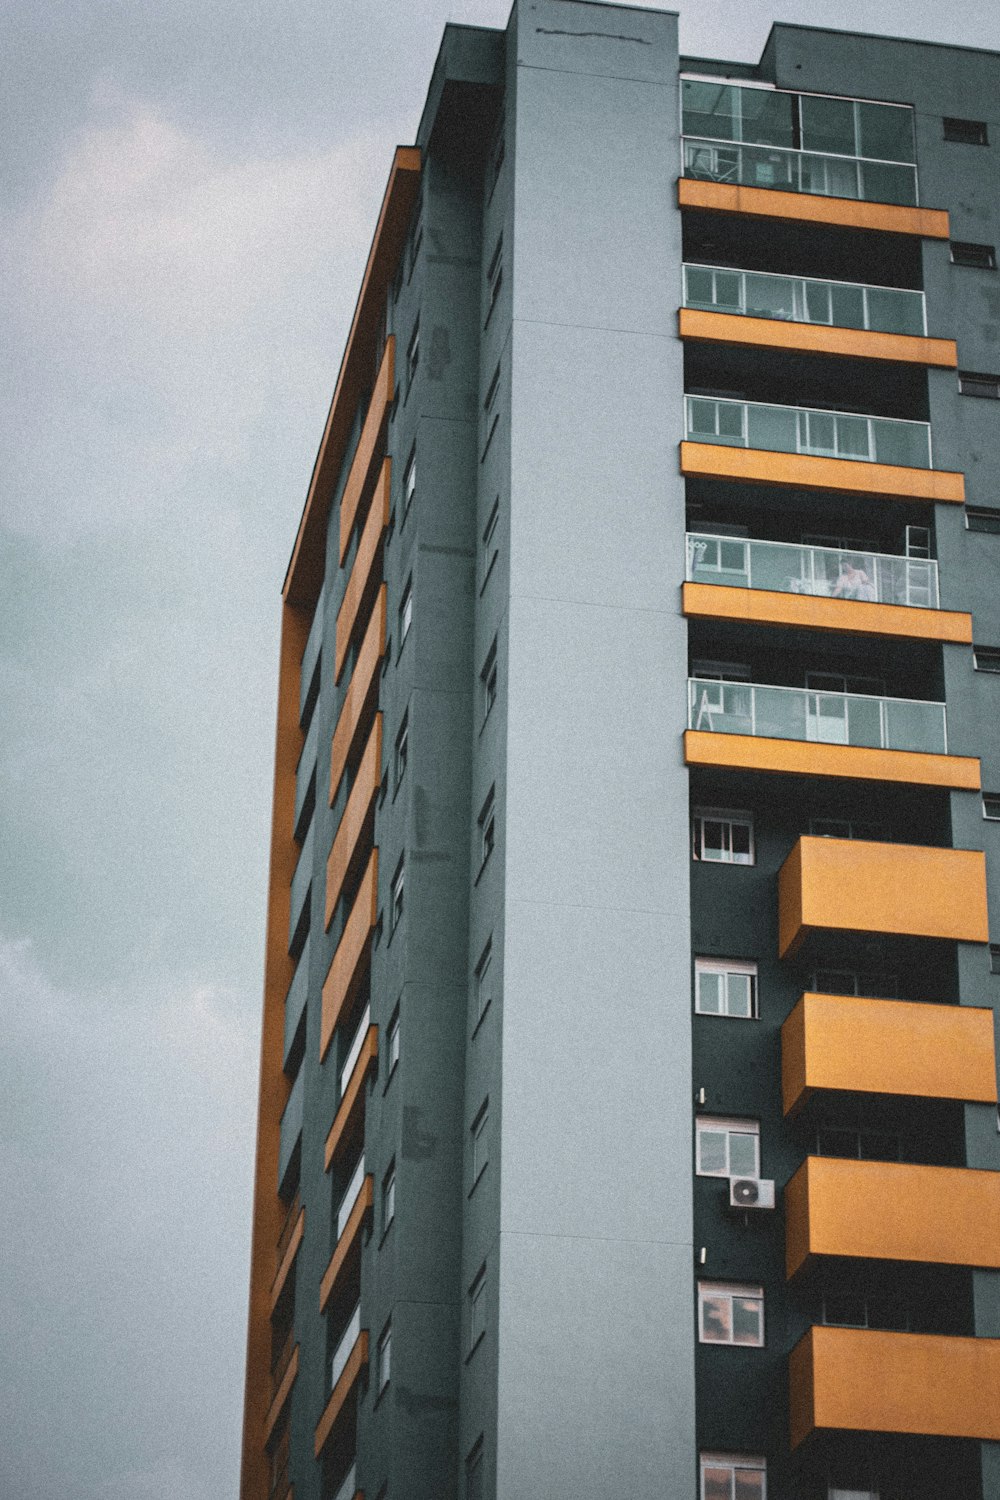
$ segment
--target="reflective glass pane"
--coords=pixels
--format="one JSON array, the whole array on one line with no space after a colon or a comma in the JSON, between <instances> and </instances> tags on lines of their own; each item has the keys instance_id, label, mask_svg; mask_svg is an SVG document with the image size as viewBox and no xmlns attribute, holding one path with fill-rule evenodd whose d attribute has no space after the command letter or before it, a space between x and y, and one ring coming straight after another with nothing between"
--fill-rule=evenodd
<instances>
[{"instance_id":1,"label":"reflective glass pane","mask_svg":"<svg viewBox=\"0 0 1000 1500\"><path fill-rule=\"evenodd\" d=\"M714 435L716 430L716 403L711 401L693 399L688 401L687 408L689 433L701 435Z\"/></svg>"},{"instance_id":2,"label":"reflective glass pane","mask_svg":"<svg viewBox=\"0 0 1000 1500\"><path fill-rule=\"evenodd\" d=\"M729 1137L730 1159L730 1175L753 1177L757 1175L757 1157L758 1135L731 1131Z\"/></svg>"},{"instance_id":3,"label":"reflective glass pane","mask_svg":"<svg viewBox=\"0 0 1000 1500\"><path fill-rule=\"evenodd\" d=\"M847 100L804 95L799 98L801 126L801 144L804 151L829 152L846 156L857 156L854 103Z\"/></svg>"},{"instance_id":4,"label":"reflective glass pane","mask_svg":"<svg viewBox=\"0 0 1000 1500\"><path fill-rule=\"evenodd\" d=\"M720 973L704 972L697 976L697 1008L701 1013L712 1014L721 1014L723 1009L723 977Z\"/></svg>"},{"instance_id":5,"label":"reflective glass pane","mask_svg":"<svg viewBox=\"0 0 1000 1500\"><path fill-rule=\"evenodd\" d=\"M795 317L794 283L790 278L765 275L747 276L746 311L748 315L772 319L791 320Z\"/></svg>"},{"instance_id":6,"label":"reflective glass pane","mask_svg":"<svg viewBox=\"0 0 1000 1500\"><path fill-rule=\"evenodd\" d=\"M741 153L739 180L746 185L776 190L798 190L796 154L769 147L744 146Z\"/></svg>"},{"instance_id":7,"label":"reflective glass pane","mask_svg":"<svg viewBox=\"0 0 1000 1500\"><path fill-rule=\"evenodd\" d=\"M840 415L836 420L836 451L839 456L867 460L870 455L869 426L866 418Z\"/></svg>"},{"instance_id":8,"label":"reflective glass pane","mask_svg":"<svg viewBox=\"0 0 1000 1500\"><path fill-rule=\"evenodd\" d=\"M861 164L862 196L868 201L912 206L916 204L916 175L913 167L878 163L865 162Z\"/></svg>"},{"instance_id":9,"label":"reflective glass pane","mask_svg":"<svg viewBox=\"0 0 1000 1500\"><path fill-rule=\"evenodd\" d=\"M735 1475L735 1483L734 1500L763 1500L765 1492L764 1485L764 1471L759 1469L749 1469L737 1468Z\"/></svg>"},{"instance_id":10,"label":"reflective glass pane","mask_svg":"<svg viewBox=\"0 0 1000 1500\"><path fill-rule=\"evenodd\" d=\"M734 824L731 831L732 862L740 864L748 864L752 862L750 839L750 829L748 825Z\"/></svg>"},{"instance_id":11,"label":"reflective glass pane","mask_svg":"<svg viewBox=\"0 0 1000 1500\"><path fill-rule=\"evenodd\" d=\"M752 1014L752 980L750 975L730 974L728 978L728 1011L729 1015L742 1018L750 1018Z\"/></svg>"},{"instance_id":12,"label":"reflective glass pane","mask_svg":"<svg viewBox=\"0 0 1000 1500\"><path fill-rule=\"evenodd\" d=\"M928 753L944 753L946 748L945 719L943 707L939 704L886 700L886 735L887 749L906 749Z\"/></svg>"},{"instance_id":13,"label":"reflective glass pane","mask_svg":"<svg viewBox=\"0 0 1000 1500\"><path fill-rule=\"evenodd\" d=\"M731 1342L733 1338L733 1329L729 1297L703 1294L701 1306L701 1339L707 1342Z\"/></svg>"},{"instance_id":14,"label":"reflective glass pane","mask_svg":"<svg viewBox=\"0 0 1000 1500\"><path fill-rule=\"evenodd\" d=\"M741 294L741 275L734 273L720 271L715 273L715 290L714 297L715 305L723 309L739 311L742 305Z\"/></svg>"},{"instance_id":15,"label":"reflective glass pane","mask_svg":"<svg viewBox=\"0 0 1000 1500\"><path fill-rule=\"evenodd\" d=\"M908 108L859 101L858 111L860 142L858 154L890 161L911 163L915 161L913 122L913 111Z\"/></svg>"},{"instance_id":16,"label":"reflective glass pane","mask_svg":"<svg viewBox=\"0 0 1000 1500\"><path fill-rule=\"evenodd\" d=\"M789 147L794 145L794 118L795 96L777 91L754 89L740 89L739 96L741 123L740 137L744 142Z\"/></svg>"},{"instance_id":17,"label":"reflective glass pane","mask_svg":"<svg viewBox=\"0 0 1000 1500\"><path fill-rule=\"evenodd\" d=\"M844 744L848 742L847 730L846 699L841 696L812 694L808 698L807 740L822 743Z\"/></svg>"},{"instance_id":18,"label":"reflective glass pane","mask_svg":"<svg viewBox=\"0 0 1000 1500\"><path fill-rule=\"evenodd\" d=\"M750 447L774 451L795 452L797 445L797 416L794 409L777 407L750 405L747 409L748 433L747 442Z\"/></svg>"},{"instance_id":19,"label":"reflective glass pane","mask_svg":"<svg viewBox=\"0 0 1000 1500\"><path fill-rule=\"evenodd\" d=\"M727 1175L726 1135L724 1131L704 1128L698 1131L698 1172L704 1175Z\"/></svg>"},{"instance_id":20,"label":"reflective glass pane","mask_svg":"<svg viewBox=\"0 0 1000 1500\"><path fill-rule=\"evenodd\" d=\"M686 286L686 299L688 304L695 305L712 306L714 302L714 274L711 270L692 266L685 269Z\"/></svg>"},{"instance_id":21,"label":"reflective glass pane","mask_svg":"<svg viewBox=\"0 0 1000 1500\"><path fill-rule=\"evenodd\" d=\"M733 1334L733 1342L755 1345L760 1345L763 1341L762 1313L763 1309L760 1301L755 1298L734 1297L732 1314Z\"/></svg>"},{"instance_id":22,"label":"reflective glass pane","mask_svg":"<svg viewBox=\"0 0 1000 1500\"><path fill-rule=\"evenodd\" d=\"M802 425L804 429L804 445L811 453L834 454L836 450L835 441L835 418L831 413L807 412L802 414Z\"/></svg>"},{"instance_id":23,"label":"reflective glass pane","mask_svg":"<svg viewBox=\"0 0 1000 1500\"><path fill-rule=\"evenodd\" d=\"M704 1467L702 1481L702 1488L704 1500L733 1500L733 1476L730 1468Z\"/></svg>"},{"instance_id":24,"label":"reflective glass pane","mask_svg":"<svg viewBox=\"0 0 1000 1500\"><path fill-rule=\"evenodd\" d=\"M881 699L849 698L847 702L848 720L848 741L851 745L876 748L882 746L881 707Z\"/></svg>"},{"instance_id":25,"label":"reflective glass pane","mask_svg":"<svg viewBox=\"0 0 1000 1500\"><path fill-rule=\"evenodd\" d=\"M736 139L736 91L731 85L685 80L682 83L682 128L684 134L729 140Z\"/></svg>"},{"instance_id":26,"label":"reflective glass pane","mask_svg":"<svg viewBox=\"0 0 1000 1500\"><path fill-rule=\"evenodd\" d=\"M864 295L860 287L833 284L831 288L833 324L837 326L859 329L864 328Z\"/></svg>"},{"instance_id":27,"label":"reflective glass pane","mask_svg":"<svg viewBox=\"0 0 1000 1500\"><path fill-rule=\"evenodd\" d=\"M875 447L875 457L878 462L913 467L927 468L930 464L929 430L924 424L874 419L872 424Z\"/></svg>"},{"instance_id":28,"label":"reflective glass pane","mask_svg":"<svg viewBox=\"0 0 1000 1500\"><path fill-rule=\"evenodd\" d=\"M809 321L821 323L830 323L832 319L831 309L830 288L828 284L820 282L804 282L806 316Z\"/></svg>"},{"instance_id":29,"label":"reflective glass pane","mask_svg":"<svg viewBox=\"0 0 1000 1500\"><path fill-rule=\"evenodd\" d=\"M924 331L923 309L921 296L908 291L890 288L870 287L867 292L869 327L875 331L896 332L920 336Z\"/></svg>"},{"instance_id":30,"label":"reflective glass pane","mask_svg":"<svg viewBox=\"0 0 1000 1500\"><path fill-rule=\"evenodd\" d=\"M719 545L719 560L720 566L723 570L745 574L747 562L747 551L746 544L740 541L722 541Z\"/></svg>"},{"instance_id":31,"label":"reflective glass pane","mask_svg":"<svg viewBox=\"0 0 1000 1500\"><path fill-rule=\"evenodd\" d=\"M717 429L720 440L725 441L742 441L743 433L743 406L737 403L719 402L717 406Z\"/></svg>"}]
</instances>

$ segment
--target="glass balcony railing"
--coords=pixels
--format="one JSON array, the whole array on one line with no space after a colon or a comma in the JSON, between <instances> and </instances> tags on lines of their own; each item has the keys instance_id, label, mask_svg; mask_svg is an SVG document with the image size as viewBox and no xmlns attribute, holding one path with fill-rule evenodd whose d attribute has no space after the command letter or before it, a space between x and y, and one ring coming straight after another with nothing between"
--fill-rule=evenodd
<instances>
[{"instance_id":1,"label":"glass balcony railing","mask_svg":"<svg viewBox=\"0 0 1000 1500\"><path fill-rule=\"evenodd\" d=\"M335 1385L346 1367L352 1350L361 1332L361 1312L359 1303L355 1308L333 1355L331 1362L331 1391Z\"/></svg>"},{"instance_id":2,"label":"glass balcony railing","mask_svg":"<svg viewBox=\"0 0 1000 1500\"><path fill-rule=\"evenodd\" d=\"M340 1095L342 1098L363 1046L370 1023L370 1006L366 1005L360 1022L349 1049L340 1073Z\"/></svg>"},{"instance_id":3,"label":"glass balcony railing","mask_svg":"<svg viewBox=\"0 0 1000 1500\"><path fill-rule=\"evenodd\" d=\"M939 608L937 561L846 549L819 547L720 535L687 534L686 578L693 582L816 596L861 600L885 604L930 608Z\"/></svg>"},{"instance_id":4,"label":"glass balcony railing","mask_svg":"<svg viewBox=\"0 0 1000 1500\"><path fill-rule=\"evenodd\" d=\"M692 264L684 266L684 305L689 308L774 320L799 322L870 331L922 336L926 333L925 298L921 291Z\"/></svg>"},{"instance_id":5,"label":"glass balcony railing","mask_svg":"<svg viewBox=\"0 0 1000 1500\"><path fill-rule=\"evenodd\" d=\"M689 729L809 742L938 754L947 753L946 717L943 703L694 678L689 680Z\"/></svg>"},{"instance_id":6,"label":"glass balcony railing","mask_svg":"<svg viewBox=\"0 0 1000 1500\"><path fill-rule=\"evenodd\" d=\"M365 1174L365 1160L363 1152L341 1200L337 1217L337 1239L340 1239L355 1204L364 1184Z\"/></svg>"},{"instance_id":7,"label":"glass balcony railing","mask_svg":"<svg viewBox=\"0 0 1000 1500\"><path fill-rule=\"evenodd\" d=\"M333 1500L353 1500L357 1492L357 1469L356 1462L353 1462L336 1494Z\"/></svg>"},{"instance_id":8,"label":"glass balcony railing","mask_svg":"<svg viewBox=\"0 0 1000 1500\"><path fill-rule=\"evenodd\" d=\"M911 165L764 146L688 138L684 139L684 175L689 178L775 190L908 206L917 205L916 167Z\"/></svg>"},{"instance_id":9,"label":"glass balcony railing","mask_svg":"<svg viewBox=\"0 0 1000 1500\"><path fill-rule=\"evenodd\" d=\"M689 395L686 399L686 436L693 441L773 451L927 469L932 466L929 423L824 410Z\"/></svg>"}]
</instances>

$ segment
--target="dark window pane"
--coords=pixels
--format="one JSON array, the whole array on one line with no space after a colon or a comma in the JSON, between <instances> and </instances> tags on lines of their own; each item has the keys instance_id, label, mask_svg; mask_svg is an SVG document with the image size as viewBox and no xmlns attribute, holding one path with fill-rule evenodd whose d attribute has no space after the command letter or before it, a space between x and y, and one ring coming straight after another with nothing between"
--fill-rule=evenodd
<instances>
[{"instance_id":1,"label":"dark window pane","mask_svg":"<svg viewBox=\"0 0 1000 1500\"><path fill-rule=\"evenodd\" d=\"M857 155L853 101L809 96L800 96L802 138L802 148L807 151L852 156Z\"/></svg>"},{"instance_id":2,"label":"dark window pane","mask_svg":"<svg viewBox=\"0 0 1000 1500\"><path fill-rule=\"evenodd\" d=\"M860 102L858 106L860 133L860 155L895 162L914 162L913 111L907 108Z\"/></svg>"}]
</instances>

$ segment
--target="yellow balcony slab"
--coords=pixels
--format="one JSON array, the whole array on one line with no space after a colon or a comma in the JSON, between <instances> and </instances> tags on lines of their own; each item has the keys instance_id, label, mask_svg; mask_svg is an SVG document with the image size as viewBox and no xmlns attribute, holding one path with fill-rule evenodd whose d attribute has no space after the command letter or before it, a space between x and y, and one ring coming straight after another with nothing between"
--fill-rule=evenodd
<instances>
[{"instance_id":1,"label":"yellow balcony slab","mask_svg":"<svg viewBox=\"0 0 1000 1500\"><path fill-rule=\"evenodd\" d=\"M983 852L853 840L801 837L779 871L779 958L791 957L809 934L827 932L872 933L973 942L988 942L985 863Z\"/></svg>"},{"instance_id":2,"label":"yellow balcony slab","mask_svg":"<svg viewBox=\"0 0 1000 1500\"><path fill-rule=\"evenodd\" d=\"M680 443L680 472L687 477L733 480L775 486L938 502L963 503L965 496L963 474L949 471L905 467L857 460L850 460L686 441Z\"/></svg>"},{"instance_id":3,"label":"yellow balcony slab","mask_svg":"<svg viewBox=\"0 0 1000 1500\"><path fill-rule=\"evenodd\" d=\"M1000 1440L1000 1340L897 1333L830 1327L813 1327L792 1351L789 1361L791 1447L795 1448L814 1431L841 1430Z\"/></svg>"},{"instance_id":4,"label":"yellow balcony slab","mask_svg":"<svg viewBox=\"0 0 1000 1500\"><path fill-rule=\"evenodd\" d=\"M320 1285L320 1313L324 1312L330 1300L341 1281L357 1263L360 1252L362 1227L373 1206L374 1190L374 1177L369 1173L365 1178L360 1192L337 1243Z\"/></svg>"},{"instance_id":5,"label":"yellow balcony slab","mask_svg":"<svg viewBox=\"0 0 1000 1500\"><path fill-rule=\"evenodd\" d=\"M324 1159L324 1169L328 1170L341 1153L345 1144L351 1137L359 1122L363 1118L366 1081L378 1058L378 1026L372 1023L368 1029L362 1048L346 1086L325 1144Z\"/></svg>"},{"instance_id":6,"label":"yellow balcony slab","mask_svg":"<svg viewBox=\"0 0 1000 1500\"><path fill-rule=\"evenodd\" d=\"M887 204L702 181L683 177L678 180L678 202L680 207L746 215L758 218L773 218L942 239L950 238L948 213L942 210Z\"/></svg>"},{"instance_id":7,"label":"yellow balcony slab","mask_svg":"<svg viewBox=\"0 0 1000 1500\"><path fill-rule=\"evenodd\" d=\"M815 596L806 594L712 584L685 582L682 586L682 610L687 617L735 620L743 623L793 627L858 634L969 644L973 641L971 615L967 613L914 606Z\"/></svg>"},{"instance_id":8,"label":"yellow balcony slab","mask_svg":"<svg viewBox=\"0 0 1000 1500\"><path fill-rule=\"evenodd\" d=\"M382 559L384 538L388 526L391 479L391 459L386 457L383 462L368 515L363 528L343 599L336 619L335 656L335 681L340 682L350 645L357 637L370 610L379 584L382 580Z\"/></svg>"},{"instance_id":9,"label":"yellow balcony slab","mask_svg":"<svg viewBox=\"0 0 1000 1500\"><path fill-rule=\"evenodd\" d=\"M374 807L381 781L382 733L383 715L377 713L327 861L325 916L325 927L329 926L347 878L357 867L371 846L374 826Z\"/></svg>"},{"instance_id":10,"label":"yellow balcony slab","mask_svg":"<svg viewBox=\"0 0 1000 1500\"><path fill-rule=\"evenodd\" d=\"M985 1103L998 1101L993 1012L984 1008L805 993L782 1026L782 1095L785 1114L795 1114L815 1091L867 1093Z\"/></svg>"},{"instance_id":11,"label":"yellow balcony slab","mask_svg":"<svg viewBox=\"0 0 1000 1500\"><path fill-rule=\"evenodd\" d=\"M323 985L321 1011L320 1060L324 1059L339 1019L349 1006L367 969L370 954L371 938L376 922L378 875L378 848L372 851L368 864Z\"/></svg>"},{"instance_id":12,"label":"yellow balcony slab","mask_svg":"<svg viewBox=\"0 0 1000 1500\"><path fill-rule=\"evenodd\" d=\"M299 1345L296 1344L288 1361L267 1412L264 1423L264 1440L265 1444L270 1440L282 1411L290 1395L297 1376L299 1364Z\"/></svg>"},{"instance_id":13,"label":"yellow balcony slab","mask_svg":"<svg viewBox=\"0 0 1000 1500\"><path fill-rule=\"evenodd\" d=\"M682 308L678 316L678 336L685 339L752 347L950 368L957 367L957 346L954 340L867 330Z\"/></svg>"},{"instance_id":14,"label":"yellow balcony slab","mask_svg":"<svg viewBox=\"0 0 1000 1500\"><path fill-rule=\"evenodd\" d=\"M684 735L685 763L689 765L780 774L793 774L944 787L956 790L974 790L980 787L980 763L974 758L796 741L689 730Z\"/></svg>"},{"instance_id":15,"label":"yellow balcony slab","mask_svg":"<svg viewBox=\"0 0 1000 1500\"><path fill-rule=\"evenodd\" d=\"M305 1208L302 1206L283 1252L270 1290L270 1312L273 1313L282 1293L304 1237L305 1219Z\"/></svg>"},{"instance_id":16,"label":"yellow balcony slab","mask_svg":"<svg viewBox=\"0 0 1000 1500\"><path fill-rule=\"evenodd\" d=\"M372 712L377 702L380 670L386 643L386 587L384 583L379 590L375 606L364 635L332 738L329 800L332 805L347 766L359 748L362 735L367 731Z\"/></svg>"},{"instance_id":17,"label":"yellow balcony slab","mask_svg":"<svg viewBox=\"0 0 1000 1500\"><path fill-rule=\"evenodd\" d=\"M367 1330L362 1330L348 1357L347 1363L332 1391L316 1429L314 1439L314 1451L316 1458L320 1457L333 1432L338 1419L363 1370L367 1366L369 1337Z\"/></svg>"},{"instance_id":18,"label":"yellow balcony slab","mask_svg":"<svg viewBox=\"0 0 1000 1500\"><path fill-rule=\"evenodd\" d=\"M394 393L394 336L388 335L369 405L342 497L340 510L339 561L343 565L355 525L364 522L368 503L372 494L384 445L389 413Z\"/></svg>"},{"instance_id":19,"label":"yellow balcony slab","mask_svg":"<svg viewBox=\"0 0 1000 1500\"><path fill-rule=\"evenodd\" d=\"M784 1189L787 1274L791 1279L814 1255L1000 1269L1000 1173L968 1169L819 1157L808 1157Z\"/></svg>"}]
</instances>

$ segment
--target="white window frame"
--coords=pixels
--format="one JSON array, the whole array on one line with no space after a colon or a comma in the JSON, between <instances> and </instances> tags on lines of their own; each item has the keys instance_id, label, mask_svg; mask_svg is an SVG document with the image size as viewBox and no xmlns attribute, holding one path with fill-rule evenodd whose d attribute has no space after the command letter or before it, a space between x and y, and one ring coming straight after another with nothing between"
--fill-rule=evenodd
<instances>
[{"instance_id":1,"label":"white window frame","mask_svg":"<svg viewBox=\"0 0 1000 1500\"><path fill-rule=\"evenodd\" d=\"M382 1233L385 1234L392 1223L395 1215L395 1203L396 1181L395 1159L393 1158L383 1178L382 1187Z\"/></svg>"},{"instance_id":2,"label":"white window frame","mask_svg":"<svg viewBox=\"0 0 1000 1500\"><path fill-rule=\"evenodd\" d=\"M759 1015L758 998L758 967L756 962L730 959L718 959L703 957L695 957L695 1013L705 1015L731 1019L750 1020L757 1019ZM699 979L702 974L712 974L721 975L723 979L722 988L723 1009L716 1011L701 1008L700 1002L700 990ZM749 977L751 981L751 1008L749 1016L729 1009L729 987L728 980L730 976Z\"/></svg>"},{"instance_id":3,"label":"white window frame","mask_svg":"<svg viewBox=\"0 0 1000 1500\"><path fill-rule=\"evenodd\" d=\"M758 1120L700 1115L696 1119L695 1142L696 1164L696 1176L725 1179L736 1176L756 1179L760 1178L760 1126ZM710 1132L714 1134L726 1132L726 1161L723 1170L704 1171L701 1165L701 1136ZM752 1137L756 1141L755 1166L753 1172L733 1171L731 1167L731 1139L733 1135Z\"/></svg>"},{"instance_id":4,"label":"white window frame","mask_svg":"<svg viewBox=\"0 0 1000 1500\"><path fill-rule=\"evenodd\" d=\"M406 390L407 396L415 380L419 364L419 341L420 327L418 318L415 324L407 346L406 363L407 381Z\"/></svg>"},{"instance_id":5,"label":"white window frame","mask_svg":"<svg viewBox=\"0 0 1000 1500\"><path fill-rule=\"evenodd\" d=\"M400 1007L398 1002L388 1022L386 1035L387 1057L387 1074L390 1078L398 1064L400 1056Z\"/></svg>"},{"instance_id":6,"label":"white window frame","mask_svg":"<svg viewBox=\"0 0 1000 1500\"><path fill-rule=\"evenodd\" d=\"M767 1491L766 1468L766 1461L762 1456L739 1454L711 1453L702 1452L699 1456L699 1492L700 1500L706 1500L705 1481L705 1469L726 1469L730 1471L730 1500L734 1500L737 1471L753 1472L760 1471L762 1478L760 1500L766 1500Z\"/></svg>"},{"instance_id":7,"label":"white window frame","mask_svg":"<svg viewBox=\"0 0 1000 1500\"><path fill-rule=\"evenodd\" d=\"M378 1342L376 1364L376 1396L380 1396L390 1382L391 1370L391 1321L383 1330Z\"/></svg>"},{"instance_id":8,"label":"white window frame","mask_svg":"<svg viewBox=\"0 0 1000 1500\"><path fill-rule=\"evenodd\" d=\"M398 789L405 775L408 762L408 747L409 731L408 710L404 715L395 743L394 756L394 790Z\"/></svg>"},{"instance_id":9,"label":"white window frame","mask_svg":"<svg viewBox=\"0 0 1000 1500\"><path fill-rule=\"evenodd\" d=\"M489 1113L489 1098L483 1102L470 1127L471 1147L472 1189L476 1186L489 1164L489 1142L488 1137Z\"/></svg>"},{"instance_id":10,"label":"white window frame","mask_svg":"<svg viewBox=\"0 0 1000 1500\"><path fill-rule=\"evenodd\" d=\"M416 492L416 449L415 444L411 451L404 470L403 479L403 521L408 514Z\"/></svg>"},{"instance_id":11,"label":"white window frame","mask_svg":"<svg viewBox=\"0 0 1000 1500\"><path fill-rule=\"evenodd\" d=\"M755 864L754 818L751 812L742 810L696 807L692 814L692 858L697 862L716 865L731 865L747 867ZM729 857L720 859L706 859L701 851L704 847L703 825L706 821L729 825L728 844ZM749 852L746 858L732 858L733 843L732 832L736 826L747 828L749 835Z\"/></svg>"},{"instance_id":12,"label":"white window frame","mask_svg":"<svg viewBox=\"0 0 1000 1500\"><path fill-rule=\"evenodd\" d=\"M390 933L394 933L403 916L405 899L405 862L401 859L392 880L390 899Z\"/></svg>"},{"instance_id":13,"label":"white window frame","mask_svg":"<svg viewBox=\"0 0 1000 1500\"><path fill-rule=\"evenodd\" d=\"M413 592L411 575L404 586L399 608L399 652L401 653L412 625L413 615Z\"/></svg>"},{"instance_id":14,"label":"white window frame","mask_svg":"<svg viewBox=\"0 0 1000 1500\"><path fill-rule=\"evenodd\" d=\"M765 1347L765 1307L764 1290L762 1286L706 1281L699 1280L697 1285L698 1303L698 1343L740 1347ZM759 1337L748 1339L735 1337L734 1303L737 1299L759 1303ZM722 1301L727 1304L729 1337L719 1338L710 1336L705 1332L704 1309L709 1300Z\"/></svg>"}]
</instances>

